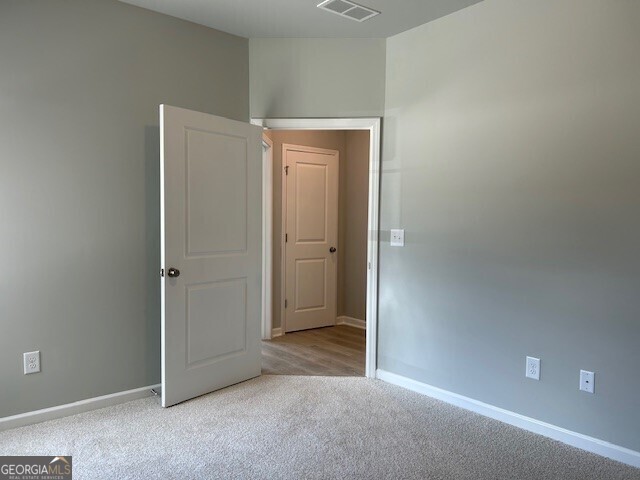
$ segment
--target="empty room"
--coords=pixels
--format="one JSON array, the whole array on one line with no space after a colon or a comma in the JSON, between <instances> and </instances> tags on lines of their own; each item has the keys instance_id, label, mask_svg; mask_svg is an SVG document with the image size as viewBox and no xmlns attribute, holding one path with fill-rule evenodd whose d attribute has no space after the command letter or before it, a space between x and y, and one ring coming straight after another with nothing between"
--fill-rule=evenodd
<instances>
[{"instance_id":1,"label":"empty room","mask_svg":"<svg viewBox=\"0 0 640 480\"><path fill-rule=\"evenodd\" d=\"M0 478L19 480L60 479L514 479L639 480L640 469L640 239L640 2L636 0L13 0L0 0L0 249L4 271L0 291Z\"/></svg>"}]
</instances>

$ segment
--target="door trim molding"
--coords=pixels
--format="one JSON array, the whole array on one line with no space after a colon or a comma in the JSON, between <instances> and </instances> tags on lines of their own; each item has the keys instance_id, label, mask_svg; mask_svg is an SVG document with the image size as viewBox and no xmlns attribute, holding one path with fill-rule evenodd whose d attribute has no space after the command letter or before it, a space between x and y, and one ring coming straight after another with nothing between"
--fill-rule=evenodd
<instances>
[{"instance_id":1,"label":"door trim molding","mask_svg":"<svg viewBox=\"0 0 640 480\"><path fill-rule=\"evenodd\" d=\"M579 433L498 407L461 395L426 384L388 371L378 370L377 375L380 380L430 397L467 410L505 423L558 441L577 448L633 466L640 467L640 453L618 445Z\"/></svg>"},{"instance_id":2,"label":"door trim molding","mask_svg":"<svg viewBox=\"0 0 640 480\"><path fill-rule=\"evenodd\" d=\"M270 340L273 336L272 299L271 285L273 280L272 267L273 195L273 143L264 133L262 137L263 145L263 170L262 174L263 178L263 224L262 275L262 340Z\"/></svg>"},{"instance_id":3,"label":"door trim molding","mask_svg":"<svg viewBox=\"0 0 640 480\"><path fill-rule=\"evenodd\" d=\"M366 130L370 132L369 186L368 211L368 233L367 258L368 262L367 279L366 332L366 360L365 375L369 378L376 378L377 360L378 289L379 260L379 216L381 144L381 117L372 117L370 118L286 118L276 119L254 118L250 122L266 129L289 130ZM266 185L267 179L263 178L263 192L272 187L272 180L270 185ZM264 223L273 223L272 211L271 216L263 219ZM269 294L272 294L272 287L268 285Z\"/></svg>"}]
</instances>

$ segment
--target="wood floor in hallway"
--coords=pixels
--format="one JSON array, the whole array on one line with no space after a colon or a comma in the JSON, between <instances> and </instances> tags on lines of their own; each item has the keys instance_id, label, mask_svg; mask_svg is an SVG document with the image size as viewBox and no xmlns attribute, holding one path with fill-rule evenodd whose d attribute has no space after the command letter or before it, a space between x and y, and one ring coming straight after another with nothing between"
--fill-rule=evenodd
<instances>
[{"instance_id":1,"label":"wood floor in hallway","mask_svg":"<svg viewBox=\"0 0 640 480\"><path fill-rule=\"evenodd\" d=\"M365 370L365 363L366 331L348 326L336 326L290 333L262 343L262 374L281 375L336 376L364 376Z\"/></svg>"}]
</instances>

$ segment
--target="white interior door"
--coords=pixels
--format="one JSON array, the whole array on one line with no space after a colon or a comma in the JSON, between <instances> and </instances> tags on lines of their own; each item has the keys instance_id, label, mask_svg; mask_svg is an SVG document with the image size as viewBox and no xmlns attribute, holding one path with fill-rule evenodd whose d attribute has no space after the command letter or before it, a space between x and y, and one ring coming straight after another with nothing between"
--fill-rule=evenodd
<instances>
[{"instance_id":1,"label":"white interior door","mask_svg":"<svg viewBox=\"0 0 640 480\"><path fill-rule=\"evenodd\" d=\"M337 312L338 181L339 161L339 152L330 150L284 144L283 149L283 162L286 168L286 199L285 288L285 332L335 325Z\"/></svg>"},{"instance_id":2,"label":"white interior door","mask_svg":"<svg viewBox=\"0 0 640 480\"><path fill-rule=\"evenodd\" d=\"M262 128L247 124L162 104L160 108L161 154L161 258L164 275L161 282L162 296L162 405L166 407L192 398L261 375L260 331L261 315L261 184Z\"/></svg>"}]
</instances>

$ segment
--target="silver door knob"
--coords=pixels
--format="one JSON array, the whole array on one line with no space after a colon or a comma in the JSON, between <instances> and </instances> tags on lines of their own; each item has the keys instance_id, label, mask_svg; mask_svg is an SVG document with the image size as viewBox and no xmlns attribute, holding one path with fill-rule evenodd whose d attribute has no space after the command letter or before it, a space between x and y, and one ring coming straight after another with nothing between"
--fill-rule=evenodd
<instances>
[{"instance_id":1,"label":"silver door knob","mask_svg":"<svg viewBox=\"0 0 640 480\"><path fill-rule=\"evenodd\" d=\"M172 278L175 278L180 276L180 272L178 269L174 268L169 268L168 271L168 276Z\"/></svg>"},{"instance_id":2,"label":"silver door knob","mask_svg":"<svg viewBox=\"0 0 640 480\"><path fill-rule=\"evenodd\" d=\"M330 247L329 251L331 252L329 253L334 253L338 250L334 247Z\"/></svg>"}]
</instances>

